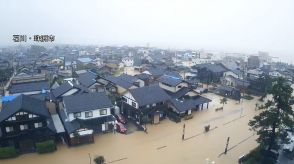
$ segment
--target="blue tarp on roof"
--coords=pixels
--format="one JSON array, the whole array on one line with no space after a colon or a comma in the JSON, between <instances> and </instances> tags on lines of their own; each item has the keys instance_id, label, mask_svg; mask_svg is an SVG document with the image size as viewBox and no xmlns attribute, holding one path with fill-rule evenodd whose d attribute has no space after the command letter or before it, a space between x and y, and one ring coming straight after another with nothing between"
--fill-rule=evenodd
<instances>
[{"instance_id":1,"label":"blue tarp on roof","mask_svg":"<svg viewBox=\"0 0 294 164\"><path fill-rule=\"evenodd\" d=\"M3 102L8 102L13 100L18 96L13 95L15 96L3 96L2 99Z\"/></svg>"}]
</instances>

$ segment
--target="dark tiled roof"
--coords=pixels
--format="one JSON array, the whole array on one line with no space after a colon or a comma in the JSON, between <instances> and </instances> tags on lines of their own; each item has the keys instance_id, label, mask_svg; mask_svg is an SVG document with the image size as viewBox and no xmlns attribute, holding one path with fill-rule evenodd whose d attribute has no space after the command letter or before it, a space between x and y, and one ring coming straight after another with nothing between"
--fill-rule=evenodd
<instances>
[{"instance_id":1,"label":"dark tiled roof","mask_svg":"<svg viewBox=\"0 0 294 164\"><path fill-rule=\"evenodd\" d=\"M108 108L113 106L110 100L103 91L102 93L87 93L69 96L64 97L64 99L63 99L67 113L72 113L86 111L93 110L97 109Z\"/></svg>"},{"instance_id":2,"label":"dark tiled roof","mask_svg":"<svg viewBox=\"0 0 294 164\"><path fill-rule=\"evenodd\" d=\"M91 72L88 72L80 74L78 78L77 79L80 83L82 85L86 87L90 87L92 85L96 83L96 77L97 75L95 73Z\"/></svg>"},{"instance_id":3,"label":"dark tiled roof","mask_svg":"<svg viewBox=\"0 0 294 164\"><path fill-rule=\"evenodd\" d=\"M164 75L159 78L157 80L162 83L167 84L174 87L181 83L183 80L180 78L175 77L166 75Z\"/></svg>"},{"instance_id":4,"label":"dark tiled roof","mask_svg":"<svg viewBox=\"0 0 294 164\"><path fill-rule=\"evenodd\" d=\"M42 81L38 82L33 82L17 84L12 84L11 89L10 87L9 92L13 94L16 93L21 93L35 91L49 90L50 86L49 88L49 83L46 81Z\"/></svg>"},{"instance_id":5,"label":"dark tiled roof","mask_svg":"<svg viewBox=\"0 0 294 164\"><path fill-rule=\"evenodd\" d=\"M142 73L143 74L138 74L134 76L137 77L139 79L143 80L147 80L151 78L152 77L148 74Z\"/></svg>"},{"instance_id":6,"label":"dark tiled roof","mask_svg":"<svg viewBox=\"0 0 294 164\"><path fill-rule=\"evenodd\" d=\"M133 96L135 100L139 103L139 106L144 106L150 104L157 103L161 102L166 101L170 98L164 90L157 85L153 85L151 86L147 86L130 90L131 95Z\"/></svg>"},{"instance_id":7,"label":"dark tiled roof","mask_svg":"<svg viewBox=\"0 0 294 164\"><path fill-rule=\"evenodd\" d=\"M190 88L184 87L182 88L178 91L174 93L173 92L165 91L171 96L169 97L175 98L179 98L183 96L189 92L193 90Z\"/></svg>"},{"instance_id":8,"label":"dark tiled roof","mask_svg":"<svg viewBox=\"0 0 294 164\"><path fill-rule=\"evenodd\" d=\"M133 86L134 85L134 81L135 82L139 79L137 78L136 77L125 74L123 74L117 77L111 75L104 78L107 80L113 83L126 89L127 89Z\"/></svg>"},{"instance_id":9,"label":"dark tiled roof","mask_svg":"<svg viewBox=\"0 0 294 164\"><path fill-rule=\"evenodd\" d=\"M211 100L207 98L200 96L194 96L194 97L186 99L171 99L170 101L172 104L179 112L183 112L191 109L196 108L197 105L200 105L206 103L211 102Z\"/></svg>"},{"instance_id":10,"label":"dark tiled roof","mask_svg":"<svg viewBox=\"0 0 294 164\"><path fill-rule=\"evenodd\" d=\"M71 82L64 82L64 83L54 90L52 92L55 97L56 98L62 95L68 91L74 88L78 89L80 93L81 92L88 92L88 90L84 87Z\"/></svg>"},{"instance_id":11,"label":"dark tiled roof","mask_svg":"<svg viewBox=\"0 0 294 164\"><path fill-rule=\"evenodd\" d=\"M182 77L176 72L166 70L162 68L156 67L151 67L146 70L153 76L159 76L166 75L180 78Z\"/></svg>"},{"instance_id":12,"label":"dark tiled roof","mask_svg":"<svg viewBox=\"0 0 294 164\"><path fill-rule=\"evenodd\" d=\"M235 79L235 81L238 86L242 86L247 87L250 85L250 82L246 80L239 79Z\"/></svg>"},{"instance_id":13,"label":"dark tiled roof","mask_svg":"<svg viewBox=\"0 0 294 164\"><path fill-rule=\"evenodd\" d=\"M30 95L30 97L43 101L47 100L46 99L46 94L36 94L34 95Z\"/></svg>"},{"instance_id":14,"label":"dark tiled roof","mask_svg":"<svg viewBox=\"0 0 294 164\"><path fill-rule=\"evenodd\" d=\"M205 64L200 64L195 67L200 68L205 68L210 71L215 73L219 73L227 71L227 69L221 64L212 64L209 63Z\"/></svg>"},{"instance_id":15,"label":"dark tiled roof","mask_svg":"<svg viewBox=\"0 0 294 164\"><path fill-rule=\"evenodd\" d=\"M48 117L50 117L49 111L47 109L45 105L45 102L25 95L20 95L12 101L4 105L3 108L0 113L0 122L6 119L10 116L18 112L19 111L24 111L38 115Z\"/></svg>"}]
</instances>

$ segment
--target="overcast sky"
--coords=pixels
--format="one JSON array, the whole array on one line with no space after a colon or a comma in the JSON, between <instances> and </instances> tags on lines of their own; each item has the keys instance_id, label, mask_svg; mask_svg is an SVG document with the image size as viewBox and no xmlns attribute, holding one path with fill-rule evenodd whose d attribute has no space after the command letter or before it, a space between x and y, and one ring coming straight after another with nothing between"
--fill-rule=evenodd
<instances>
[{"instance_id":1,"label":"overcast sky","mask_svg":"<svg viewBox=\"0 0 294 164\"><path fill-rule=\"evenodd\" d=\"M247 51L252 52L260 50L272 52L270 53L293 54L294 59L294 0L63 0L0 0L0 45L6 45L13 44L12 39L12 34L24 34L28 35L41 34L52 34L56 36L56 43L114 45L147 45L168 48L175 48L210 49L236 51Z\"/></svg>"}]
</instances>

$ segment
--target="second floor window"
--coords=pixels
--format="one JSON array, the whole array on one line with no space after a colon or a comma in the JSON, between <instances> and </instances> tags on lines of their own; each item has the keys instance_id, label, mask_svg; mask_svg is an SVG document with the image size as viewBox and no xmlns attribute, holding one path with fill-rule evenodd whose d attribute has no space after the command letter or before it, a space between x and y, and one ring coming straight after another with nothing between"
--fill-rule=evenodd
<instances>
[{"instance_id":1,"label":"second floor window","mask_svg":"<svg viewBox=\"0 0 294 164\"><path fill-rule=\"evenodd\" d=\"M74 113L74 117L77 118L81 117L81 113L80 112L78 113Z\"/></svg>"},{"instance_id":2,"label":"second floor window","mask_svg":"<svg viewBox=\"0 0 294 164\"><path fill-rule=\"evenodd\" d=\"M86 118L93 117L93 115L92 111L88 111L90 112L85 112L85 116Z\"/></svg>"},{"instance_id":3,"label":"second floor window","mask_svg":"<svg viewBox=\"0 0 294 164\"><path fill-rule=\"evenodd\" d=\"M12 132L14 131L13 127L6 127L6 131L7 133Z\"/></svg>"},{"instance_id":4,"label":"second floor window","mask_svg":"<svg viewBox=\"0 0 294 164\"><path fill-rule=\"evenodd\" d=\"M132 102L132 106L136 108L136 103L134 102Z\"/></svg>"},{"instance_id":5,"label":"second floor window","mask_svg":"<svg viewBox=\"0 0 294 164\"><path fill-rule=\"evenodd\" d=\"M37 122L39 123L34 123L35 128L41 128L43 126L42 123L43 122Z\"/></svg>"},{"instance_id":6,"label":"second floor window","mask_svg":"<svg viewBox=\"0 0 294 164\"><path fill-rule=\"evenodd\" d=\"M100 110L100 115L106 115L107 113L107 109L104 109Z\"/></svg>"},{"instance_id":7,"label":"second floor window","mask_svg":"<svg viewBox=\"0 0 294 164\"><path fill-rule=\"evenodd\" d=\"M26 130L28 129L28 125L26 124L22 125L20 125L20 130L23 130L21 131Z\"/></svg>"},{"instance_id":8,"label":"second floor window","mask_svg":"<svg viewBox=\"0 0 294 164\"><path fill-rule=\"evenodd\" d=\"M122 101L127 102L127 99L124 97L122 97Z\"/></svg>"}]
</instances>

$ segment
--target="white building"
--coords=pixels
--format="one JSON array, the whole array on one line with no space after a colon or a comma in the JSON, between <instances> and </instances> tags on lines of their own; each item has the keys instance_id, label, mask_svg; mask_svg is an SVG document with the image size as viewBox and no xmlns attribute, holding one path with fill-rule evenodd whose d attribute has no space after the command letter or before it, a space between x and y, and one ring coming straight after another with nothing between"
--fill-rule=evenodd
<instances>
[{"instance_id":1,"label":"white building","mask_svg":"<svg viewBox=\"0 0 294 164\"><path fill-rule=\"evenodd\" d=\"M134 60L132 58L126 57L122 59L122 63L123 63L125 67L132 67L134 63Z\"/></svg>"}]
</instances>

